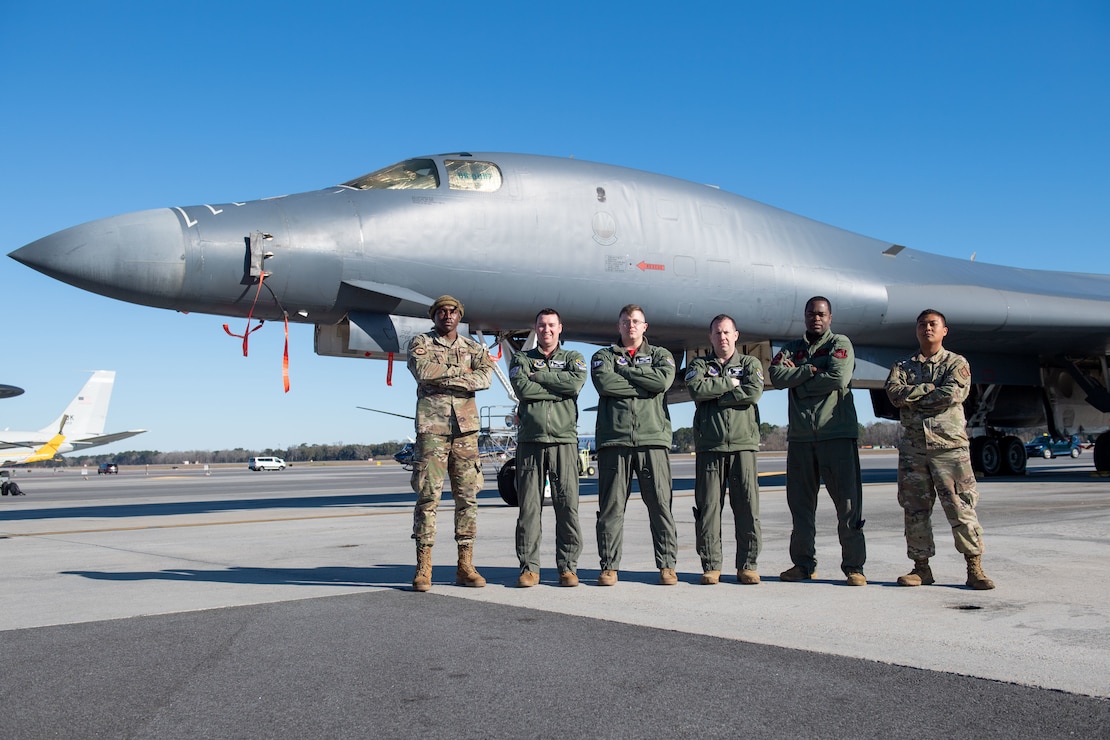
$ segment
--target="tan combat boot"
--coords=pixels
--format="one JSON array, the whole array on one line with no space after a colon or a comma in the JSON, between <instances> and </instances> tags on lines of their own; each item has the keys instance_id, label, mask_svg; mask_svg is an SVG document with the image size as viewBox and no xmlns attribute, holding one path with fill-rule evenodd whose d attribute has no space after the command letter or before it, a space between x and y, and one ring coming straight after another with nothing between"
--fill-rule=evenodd
<instances>
[{"instance_id":1,"label":"tan combat boot","mask_svg":"<svg viewBox=\"0 0 1110 740\"><path fill-rule=\"evenodd\" d=\"M484 587L487 581L477 572L472 563L473 549L473 544L458 544L458 561L456 577L456 584L468 587Z\"/></svg>"},{"instance_id":2,"label":"tan combat boot","mask_svg":"<svg viewBox=\"0 0 1110 740\"><path fill-rule=\"evenodd\" d=\"M432 546L417 544L417 566L412 585L414 591L421 592L425 592L431 590L432 558Z\"/></svg>"},{"instance_id":3,"label":"tan combat boot","mask_svg":"<svg viewBox=\"0 0 1110 740\"><path fill-rule=\"evenodd\" d=\"M935 583L928 558L915 559L915 564L913 569L909 574L898 577L897 584L901 586L912 586L931 585Z\"/></svg>"},{"instance_id":4,"label":"tan combat boot","mask_svg":"<svg viewBox=\"0 0 1110 740\"><path fill-rule=\"evenodd\" d=\"M995 588L995 584L983 573L981 562L981 555L975 555L965 554L965 558L967 565L968 575L966 585L976 590L990 590Z\"/></svg>"},{"instance_id":5,"label":"tan combat boot","mask_svg":"<svg viewBox=\"0 0 1110 740\"><path fill-rule=\"evenodd\" d=\"M719 583L720 577L720 570L707 570L702 574L700 581L701 585L714 585Z\"/></svg>"}]
</instances>

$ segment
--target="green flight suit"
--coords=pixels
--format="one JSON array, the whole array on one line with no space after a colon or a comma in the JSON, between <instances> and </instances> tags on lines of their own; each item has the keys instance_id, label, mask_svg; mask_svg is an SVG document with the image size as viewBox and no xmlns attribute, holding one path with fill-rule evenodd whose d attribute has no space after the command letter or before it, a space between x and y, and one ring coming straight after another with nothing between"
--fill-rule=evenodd
<instances>
[{"instance_id":1,"label":"green flight suit","mask_svg":"<svg viewBox=\"0 0 1110 740\"><path fill-rule=\"evenodd\" d=\"M595 352L591 361L591 379L599 395L595 435L598 448L599 509L596 529L601 570L618 570L622 554L624 514L631 491L632 476L636 475L642 498L648 510L656 568L675 568L677 560L677 535L672 510L672 481L669 453L673 437L665 396L672 383L676 370L672 355L666 348L651 346L645 338L634 355L616 345Z\"/></svg>"},{"instance_id":2,"label":"green flight suit","mask_svg":"<svg viewBox=\"0 0 1110 740\"><path fill-rule=\"evenodd\" d=\"M828 330L813 343L804 338L787 342L773 360L768 372L773 388L789 389L788 416L789 420L786 494L793 521L790 548L791 562L809 572L815 572L817 563L815 546L817 497L822 480L835 505L838 521L838 535L842 552L841 570L846 574L863 571L866 555L862 513L862 482L858 452L858 420L849 386L854 368L854 350L848 338ZM790 359L796 367L783 366L782 359Z\"/></svg>"},{"instance_id":3,"label":"green flight suit","mask_svg":"<svg viewBox=\"0 0 1110 740\"><path fill-rule=\"evenodd\" d=\"M519 422L516 455L516 483L518 502L518 514L516 530L516 550L521 570L538 573L540 569L541 526L545 479L550 480L552 501L556 522L556 564L560 573L576 572L582 544L579 516L577 398L587 378L587 368L582 354L559 346L548 356L537 347L525 352L517 352L511 360L509 374L510 382L519 400L518 410Z\"/></svg>"},{"instance_id":4,"label":"green flight suit","mask_svg":"<svg viewBox=\"0 0 1110 740\"><path fill-rule=\"evenodd\" d=\"M754 357L735 352L725 362L713 356L697 358L690 363L684 380L696 406L693 425L696 454L695 512L696 546L704 572L721 570L723 561L722 542L722 510L726 491L732 508L737 546L736 570L756 570L761 544L757 458L760 440L757 402L763 394L764 378L760 362Z\"/></svg>"}]
</instances>

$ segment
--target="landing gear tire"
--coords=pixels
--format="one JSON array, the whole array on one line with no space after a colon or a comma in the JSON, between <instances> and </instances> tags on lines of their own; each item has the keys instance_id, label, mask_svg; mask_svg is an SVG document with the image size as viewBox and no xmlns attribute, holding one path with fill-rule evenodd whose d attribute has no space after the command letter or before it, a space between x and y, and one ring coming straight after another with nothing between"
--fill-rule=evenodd
<instances>
[{"instance_id":1,"label":"landing gear tire","mask_svg":"<svg viewBox=\"0 0 1110 740\"><path fill-rule=\"evenodd\" d=\"M1027 457L1024 444L1019 438L1012 436L1007 436L1002 439L1001 444L1001 450L1005 472L1008 474L1020 476L1026 474L1027 470Z\"/></svg>"},{"instance_id":2,"label":"landing gear tire","mask_svg":"<svg viewBox=\"0 0 1110 740\"><path fill-rule=\"evenodd\" d=\"M1103 432L1096 440L1094 451L1094 461L1097 472L1110 472L1110 432Z\"/></svg>"},{"instance_id":3,"label":"landing gear tire","mask_svg":"<svg viewBox=\"0 0 1110 740\"><path fill-rule=\"evenodd\" d=\"M506 504L513 507L518 506L518 496L515 481L516 463L514 458L506 462L497 473L497 482L499 494Z\"/></svg>"},{"instance_id":4,"label":"landing gear tire","mask_svg":"<svg viewBox=\"0 0 1110 740\"><path fill-rule=\"evenodd\" d=\"M1002 467L1002 456L997 439L986 437L979 437L972 440L971 451L973 469L979 470L986 477L993 477L1000 474Z\"/></svg>"}]
</instances>

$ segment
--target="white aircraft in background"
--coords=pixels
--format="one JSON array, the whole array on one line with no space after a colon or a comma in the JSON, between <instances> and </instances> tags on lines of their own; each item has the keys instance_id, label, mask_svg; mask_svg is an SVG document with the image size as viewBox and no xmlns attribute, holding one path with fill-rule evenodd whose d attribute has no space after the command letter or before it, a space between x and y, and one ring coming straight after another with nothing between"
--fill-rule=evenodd
<instances>
[{"instance_id":1,"label":"white aircraft in background","mask_svg":"<svg viewBox=\"0 0 1110 740\"><path fill-rule=\"evenodd\" d=\"M58 418L39 431L0 431L0 464L9 465L52 460L58 455L74 451L83 451L89 448L107 444L131 437L146 431L140 430L104 434L107 413L115 378L115 371L101 371L95 372Z\"/></svg>"}]
</instances>

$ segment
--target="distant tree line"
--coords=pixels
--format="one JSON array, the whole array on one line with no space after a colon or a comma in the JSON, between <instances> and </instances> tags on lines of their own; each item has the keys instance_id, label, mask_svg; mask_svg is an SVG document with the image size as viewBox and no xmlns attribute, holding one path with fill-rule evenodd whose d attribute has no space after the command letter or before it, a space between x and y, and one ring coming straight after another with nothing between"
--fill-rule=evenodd
<instances>
[{"instance_id":1,"label":"distant tree line","mask_svg":"<svg viewBox=\"0 0 1110 740\"><path fill-rule=\"evenodd\" d=\"M897 447L902 435L901 425L895 422L881 421L864 426L859 424L859 446L864 447ZM785 451L787 447L787 435L788 427L775 425L764 422L760 424L761 449L767 451ZM693 429L689 427L684 427L674 431L673 443L675 452L694 452L695 445Z\"/></svg>"},{"instance_id":2,"label":"distant tree line","mask_svg":"<svg viewBox=\"0 0 1110 740\"><path fill-rule=\"evenodd\" d=\"M94 466L102 462L114 462L121 465L158 465L246 463L251 456L278 456L290 463L321 461L355 461L388 458L401 449L405 442L390 441L373 444L301 444L294 447L253 449L239 448L227 450L191 450L166 452L146 450L139 450L97 455L70 456L59 458L52 462L38 463L32 466L55 467L60 464L71 467L87 465Z\"/></svg>"},{"instance_id":3,"label":"distant tree line","mask_svg":"<svg viewBox=\"0 0 1110 740\"><path fill-rule=\"evenodd\" d=\"M166 452L147 450L128 451L111 454L60 457L51 462L36 463L27 467L92 466L108 461L123 465L245 464L251 456L278 456L290 463L336 461L360 461L389 458L406 444L396 440L372 444L303 444L284 448L212 450L191 450ZM896 447L901 437L901 425L894 422L876 422L859 428L859 445L866 447ZM760 428L762 449L768 451L787 450L787 427L762 422ZM674 450L680 452L694 451L694 436L691 426L676 429L673 436Z\"/></svg>"}]
</instances>

